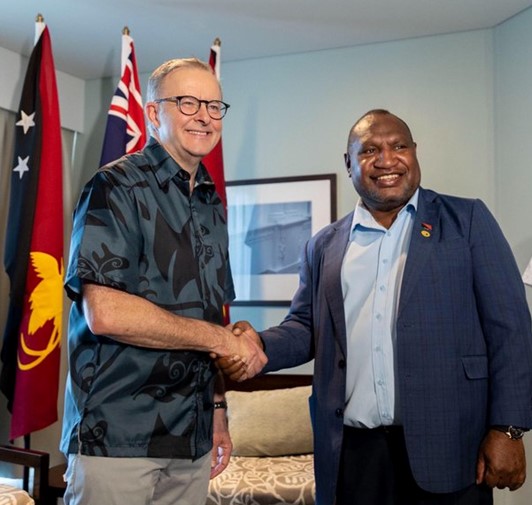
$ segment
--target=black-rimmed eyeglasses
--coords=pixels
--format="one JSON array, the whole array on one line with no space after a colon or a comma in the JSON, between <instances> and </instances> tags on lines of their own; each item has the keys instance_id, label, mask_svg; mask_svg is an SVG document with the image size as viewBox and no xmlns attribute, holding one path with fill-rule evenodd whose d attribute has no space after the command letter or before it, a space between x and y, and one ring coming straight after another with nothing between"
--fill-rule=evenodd
<instances>
[{"instance_id":1,"label":"black-rimmed eyeglasses","mask_svg":"<svg viewBox=\"0 0 532 505\"><path fill-rule=\"evenodd\" d=\"M176 104L182 114L189 116L192 116L198 112L203 102L205 104L208 115L215 120L221 120L225 115L230 105L222 101L216 100L201 100L193 96L171 96L173 97L159 98L152 101L156 103L165 102L172 102Z\"/></svg>"}]
</instances>

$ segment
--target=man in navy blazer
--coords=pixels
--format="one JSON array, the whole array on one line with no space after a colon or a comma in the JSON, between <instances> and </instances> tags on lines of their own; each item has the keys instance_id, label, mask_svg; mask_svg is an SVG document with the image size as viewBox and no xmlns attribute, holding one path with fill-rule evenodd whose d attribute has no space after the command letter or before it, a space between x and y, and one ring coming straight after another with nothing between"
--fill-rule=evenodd
<instances>
[{"instance_id":1,"label":"man in navy blazer","mask_svg":"<svg viewBox=\"0 0 532 505\"><path fill-rule=\"evenodd\" d=\"M493 503L492 487L518 489L525 480L525 456L522 435L532 424L532 346L531 323L522 280L510 248L493 216L481 201L442 195L420 187L420 170L413 138L407 123L386 110L371 110L358 120L350 131L345 165L360 198L355 211L320 231L304 248L300 270L300 284L286 319L278 326L259 333L269 360L264 372L292 367L314 359L314 379L310 407L313 422L317 505L406 505L451 504L484 505ZM243 372L227 362L224 370L235 378ZM247 323L235 324L241 330L255 332Z\"/></svg>"}]
</instances>

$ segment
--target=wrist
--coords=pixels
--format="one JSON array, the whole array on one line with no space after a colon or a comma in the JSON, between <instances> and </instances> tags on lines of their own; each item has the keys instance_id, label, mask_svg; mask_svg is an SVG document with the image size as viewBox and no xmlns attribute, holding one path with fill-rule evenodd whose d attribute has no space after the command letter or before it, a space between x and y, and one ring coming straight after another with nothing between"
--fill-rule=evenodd
<instances>
[{"instance_id":1,"label":"wrist","mask_svg":"<svg viewBox=\"0 0 532 505\"><path fill-rule=\"evenodd\" d=\"M229 331L224 328L220 326L212 325L214 327L210 333L211 335L212 346L210 352L214 354L219 358L227 357L231 354L230 350L232 341L232 335Z\"/></svg>"},{"instance_id":2,"label":"wrist","mask_svg":"<svg viewBox=\"0 0 532 505\"><path fill-rule=\"evenodd\" d=\"M491 425L491 429L504 433L509 439L514 440L518 440L522 439L524 435L529 429L514 426L510 425Z\"/></svg>"}]
</instances>

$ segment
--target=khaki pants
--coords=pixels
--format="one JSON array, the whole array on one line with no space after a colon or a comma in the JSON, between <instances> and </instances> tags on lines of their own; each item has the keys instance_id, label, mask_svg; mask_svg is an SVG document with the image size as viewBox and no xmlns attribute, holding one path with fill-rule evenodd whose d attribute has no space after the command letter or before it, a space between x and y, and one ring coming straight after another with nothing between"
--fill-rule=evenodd
<instances>
[{"instance_id":1,"label":"khaki pants","mask_svg":"<svg viewBox=\"0 0 532 505\"><path fill-rule=\"evenodd\" d=\"M67 470L65 476L67 486L64 498L65 505L189 505L204 505L207 496L211 462L211 455L208 453L196 461L176 459L152 458L118 458L87 456L77 454L69 455Z\"/></svg>"}]
</instances>

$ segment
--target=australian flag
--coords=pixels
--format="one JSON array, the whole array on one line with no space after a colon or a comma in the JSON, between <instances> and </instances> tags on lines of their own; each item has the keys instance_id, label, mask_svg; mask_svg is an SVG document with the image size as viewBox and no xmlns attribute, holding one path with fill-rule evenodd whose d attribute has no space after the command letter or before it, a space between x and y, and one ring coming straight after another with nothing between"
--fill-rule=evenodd
<instances>
[{"instance_id":1,"label":"australian flag","mask_svg":"<svg viewBox=\"0 0 532 505\"><path fill-rule=\"evenodd\" d=\"M143 148L146 142L146 131L143 107L133 40L130 36L128 28L124 28L122 39L121 72L121 78L112 99L109 110L100 164L102 166L123 156Z\"/></svg>"}]
</instances>

